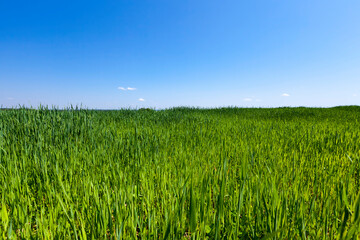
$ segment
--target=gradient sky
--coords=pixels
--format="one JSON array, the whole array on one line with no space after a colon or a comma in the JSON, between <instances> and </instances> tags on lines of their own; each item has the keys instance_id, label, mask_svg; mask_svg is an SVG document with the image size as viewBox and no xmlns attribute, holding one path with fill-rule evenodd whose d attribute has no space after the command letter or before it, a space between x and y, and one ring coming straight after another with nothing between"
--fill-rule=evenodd
<instances>
[{"instance_id":1,"label":"gradient sky","mask_svg":"<svg viewBox=\"0 0 360 240\"><path fill-rule=\"evenodd\" d=\"M176 106L220 107L227 106L252 107L303 106L324 107L342 105L360 105L360 0L348 0L245 0L206 0L88 1L9 1L1 0L0 5L0 106L7 107L22 105L36 107L40 104L62 108L71 105L82 105L89 108L114 109L132 107L147 107L164 108Z\"/></svg>"}]
</instances>

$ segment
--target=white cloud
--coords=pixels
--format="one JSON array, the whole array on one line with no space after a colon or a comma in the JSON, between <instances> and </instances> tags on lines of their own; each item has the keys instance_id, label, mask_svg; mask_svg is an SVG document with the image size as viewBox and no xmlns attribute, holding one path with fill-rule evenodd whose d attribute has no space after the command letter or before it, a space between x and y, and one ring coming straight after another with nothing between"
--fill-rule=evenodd
<instances>
[{"instance_id":1,"label":"white cloud","mask_svg":"<svg viewBox=\"0 0 360 240\"><path fill-rule=\"evenodd\" d=\"M283 93L281 96L285 97L289 97L291 95L287 93Z\"/></svg>"},{"instance_id":2,"label":"white cloud","mask_svg":"<svg viewBox=\"0 0 360 240\"><path fill-rule=\"evenodd\" d=\"M250 98L244 98L243 100L247 102L249 102L253 100Z\"/></svg>"},{"instance_id":3,"label":"white cloud","mask_svg":"<svg viewBox=\"0 0 360 240\"><path fill-rule=\"evenodd\" d=\"M254 100L257 102L261 102L263 100L259 99Z\"/></svg>"},{"instance_id":4,"label":"white cloud","mask_svg":"<svg viewBox=\"0 0 360 240\"><path fill-rule=\"evenodd\" d=\"M358 95L357 94L353 94L353 97L357 97Z\"/></svg>"},{"instance_id":5,"label":"white cloud","mask_svg":"<svg viewBox=\"0 0 360 240\"><path fill-rule=\"evenodd\" d=\"M14 100L14 98L12 97L8 97L7 100Z\"/></svg>"},{"instance_id":6,"label":"white cloud","mask_svg":"<svg viewBox=\"0 0 360 240\"><path fill-rule=\"evenodd\" d=\"M127 90L132 91L136 90L136 88L130 87L125 88L123 87L118 87L118 90L127 91Z\"/></svg>"},{"instance_id":7,"label":"white cloud","mask_svg":"<svg viewBox=\"0 0 360 240\"><path fill-rule=\"evenodd\" d=\"M140 98L139 97L138 101L144 102L145 100L146 99Z\"/></svg>"}]
</instances>

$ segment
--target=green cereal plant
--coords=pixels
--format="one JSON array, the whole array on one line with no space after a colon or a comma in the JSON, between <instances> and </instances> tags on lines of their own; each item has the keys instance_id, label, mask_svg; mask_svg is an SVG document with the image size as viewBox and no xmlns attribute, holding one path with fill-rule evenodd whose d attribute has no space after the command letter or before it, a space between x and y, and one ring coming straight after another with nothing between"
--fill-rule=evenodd
<instances>
[{"instance_id":1,"label":"green cereal plant","mask_svg":"<svg viewBox=\"0 0 360 240\"><path fill-rule=\"evenodd\" d=\"M63 110L41 106L37 109L20 108L0 111L0 236L4 239L344 239L360 239L360 233L360 122L360 107L354 106L327 108L223 108L207 109L180 107L163 110L91 110L74 107Z\"/></svg>"}]
</instances>

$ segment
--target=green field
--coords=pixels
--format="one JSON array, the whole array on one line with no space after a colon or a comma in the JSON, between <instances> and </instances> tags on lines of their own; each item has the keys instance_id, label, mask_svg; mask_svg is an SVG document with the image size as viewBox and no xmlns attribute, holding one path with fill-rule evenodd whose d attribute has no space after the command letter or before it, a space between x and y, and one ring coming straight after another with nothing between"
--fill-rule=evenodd
<instances>
[{"instance_id":1,"label":"green field","mask_svg":"<svg viewBox=\"0 0 360 240\"><path fill-rule=\"evenodd\" d=\"M233 108L206 109L178 108L157 111L151 110L132 110L102 111L75 109L62 110L34 109L0 110L0 238L23 239L207 239L360 239L360 106L329 108L275 108L271 109Z\"/></svg>"}]
</instances>

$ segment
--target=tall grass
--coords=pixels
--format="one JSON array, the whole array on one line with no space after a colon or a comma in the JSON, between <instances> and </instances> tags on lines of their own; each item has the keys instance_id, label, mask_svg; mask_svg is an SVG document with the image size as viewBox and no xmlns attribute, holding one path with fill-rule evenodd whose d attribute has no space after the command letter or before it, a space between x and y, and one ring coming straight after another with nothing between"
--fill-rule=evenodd
<instances>
[{"instance_id":1,"label":"tall grass","mask_svg":"<svg viewBox=\"0 0 360 240\"><path fill-rule=\"evenodd\" d=\"M41 108L36 110L28 109L0 110L0 238L17 239L190 239L350 239L360 237L360 157L360 107L345 107L326 109L289 108L267 109L246 109L232 108L210 109L176 108L159 111L137 111L133 110L101 111L77 109L60 110Z\"/></svg>"}]
</instances>

